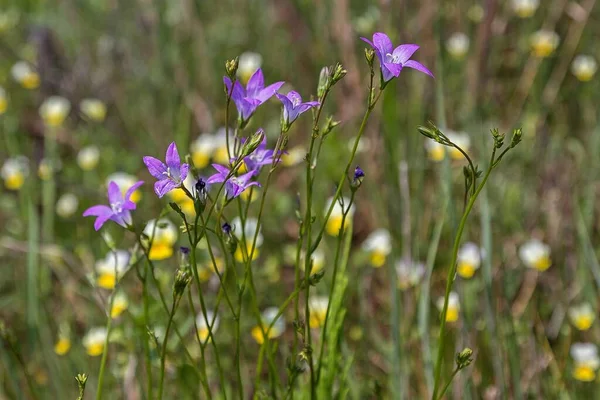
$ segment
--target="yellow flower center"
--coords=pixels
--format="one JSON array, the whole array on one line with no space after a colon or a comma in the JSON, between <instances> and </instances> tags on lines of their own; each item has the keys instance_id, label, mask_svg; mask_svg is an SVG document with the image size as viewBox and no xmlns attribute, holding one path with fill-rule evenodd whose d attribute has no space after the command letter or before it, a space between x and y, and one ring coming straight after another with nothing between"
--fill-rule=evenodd
<instances>
[{"instance_id":1,"label":"yellow flower center","mask_svg":"<svg viewBox=\"0 0 600 400\"><path fill-rule=\"evenodd\" d=\"M595 74L595 73L596 72L591 69L586 68L584 69L580 69L574 72L577 79L583 82L586 82L591 80Z\"/></svg>"},{"instance_id":2,"label":"yellow flower center","mask_svg":"<svg viewBox=\"0 0 600 400\"><path fill-rule=\"evenodd\" d=\"M210 159L210 154L209 154L202 152L197 151L192 154L192 159L195 167L199 169L205 168L209 163Z\"/></svg>"},{"instance_id":3,"label":"yellow flower center","mask_svg":"<svg viewBox=\"0 0 600 400\"><path fill-rule=\"evenodd\" d=\"M437 146L430 148L428 151L428 155L431 160L434 161L438 162L443 160L445 156L445 150L443 146Z\"/></svg>"},{"instance_id":4,"label":"yellow flower center","mask_svg":"<svg viewBox=\"0 0 600 400\"><path fill-rule=\"evenodd\" d=\"M452 159L457 160L462 160L464 157L462 153L457 149L455 148L451 148L450 151L450 155ZM467 149L465 148L462 149L468 154Z\"/></svg>"},{"instance_id":5,"label":"yellow flower center","mask_svg":"<svg viewBox=\"0 0 600 400\"><path fill-rule=\"evenodd\" d=\"M326 227L326 231L329 235L334 236L338 236L342 225L343 216L341 215L338 215L334 216L330 216L329 220L327 222ZM344 228L347 228L349 223L350 219L348 215L344 224Z\"/></svg>"},{"instance_id":6,"label":"yellow flower center","mask_svg":"<svg viewBox=\"0 0 600 400\"><path fill-rule=\"evenodd\" d=\"M227 165L228 163L229 165L229 158L226 146L222 146L215 151L214 156L214 160L218 163Z\"/></svg>"},{"instance_id":7,"label":"yellow flower center","mask_svg":"<svg viewBox=\"0 0 600 400\"><path fill-rule=\"evenodd\" d=\"M594 319L594 315L579 315L581 316L577 316L574 320L573 323L577 329L581 331L585 331L589 329L593 323Z\"/></svg>"},{"instance_id":8,"label":"yellow flower center","mask_svg":"<svg viewBox=\"0 0 600 400\"><path fill-rule=\"evenodd\" d=\"M324 322L326 317L326 308L325 310L313 311L310 314L309 324L310 328L318 328L323 325Z\"/></svg>"},{"instance_id":9,"label":"yellow flower center","mask_svg":"<svg viewBox=\"0 0 600 400\"><path fill-rule=\"evenodd\" d=\"M93 356L98 356L102 354L104 347L104 343L100 342L98 343L93 343L88 345L86 349L88 355Z\"/></svg>"},{"instance_id":10,"label":"yellow flower center","mask_svg":"<svg viewBox=\"0 0 600 400\"><path fill-rule=\"evenodd\" d=\"M5 185L7 189L12 190L17 190L22 186L24 182L24 178L23 174L17 173L12 175L11 175L5 179Z\"/></svg>"},{"instance_id":11,"label":"yellow flower center","mask_svg":"<svg viewBox=\"0 0 600 400\"><path fill-rule=\"evenodd\" d=\"M533 45L533 51L535 55L535 56L543 58L550 56L554 51L555 49L555 45L549 40L541 39L536 41Z\"/></svg>"},{"instance_id":12,"label":"yellow flower center","mask_svg":"<svg viewBox=\"0 0 600 400\"><path fill-rule=\"evenodd\" d=\"M0 114L4 114L6 111L8 103L6 98L4 97L0 97Z\"/></svg>"},{"instance_id":13,"label":"yellow flower center","mask_svg":"<svg viewBox=\"0 0 600 400\"><path fill-rule=\"evenodd\" d=\"M242 248L243 244L239 243L237 247L234 255L235 259L239 262L243 262L246 258L246 254L250 254L252 246L252 237L248 240L250 241L246 246L246 250L245 254ZM259 253L259 252L258 248L255 248L254 251L251 256L252 260L254 260L258 257Z\"/></svg>"},{"instance_id":14,"label":"yellow flower center","mask_svg":"<svg viewBox=\"0 0 600 400\"><path fill-rule=\"evenodd\" d=\"M86 159L82 159L79 163L80 168L85 171L90 171L94 169L97 165L98 164L98 160L97 159L89 158L84 158Z\"/></svg>"},{"instance_id":15,"label":"yellow flower center","mask_svg":"<svg viewBox=\"0 0 600 400\"><path fill-rule=\"evenodd\" d=\"M263 332L260 326L256 326L251 330L251 334L258 344L262 344L264 341L264 337ZM279 336L282 332L279 330L274 326L273 326L267 335L269 339L272 339ZM263 328L267 331L268 327L269 326L267 326Z\"/></svg>"},{"instance_id":16,"label":"yellow flower center","mask_svg":"<svg viewBox=\"0 0 600 400\"><path fill-rule=\"evenodd\" d=\"M241 200L253 202L259 197L258 194L258 190L255 188L251 187L241 193L240 197L243 199Z\"/></svg>"},{"instance_id":17,"label":"yellow flower center","mask_svg":"<svg viewBox=\"0 0 600 400\"><path fill-rule=\"evenodd\" d=\"M111 312L111 318L116 318L122 314L128 307L128 303L121 301L115 301L112 307Z\"/></svg>"},{"instance_id":18,"label":"yellow flower center","mask_svg":"<svg viewBox=\"0 0 600 400\"><path fill-rule=\"evenodd\" d=\"M49 113L43 116L44 117L44 121L48 126L57 127L62 125L67 115L66 113L60 112L52 112L54 113Z\"/></svg>"},{"instance_id":19,"label":"yellow flower center","mask_svg":"<svg viewBox=\"0 0 600 400\"><path fill-rule=\"evenodd\" d=\"M448 307L446 315L446 322L454 322L458 320L459 314L459 309L456 307Z\"/></svg>"},{"instance_id":20,"label":"yellow flower center","mask_svg":"<svg viewBox=\"0 0 600 400\"><path fill-rule=\"evenodd\" d=\"M548 269L551 265L551 259L547 256L543 256L533 262L533 267L539 271L542 272Z\"/></svg>"},{"instance_id":21,"label":"yellow flower center","mask_svg":"<svg viewBox=\"0 0 600 400\"><path fill-rule=\"evenodd\" d=\"M528 18L534 15L536 9L532 7L525 7L521 6L523 7L519 7L516 11L517 16L521 18Z\"/></svg>"},{"instance_id":22,"label":"yellow flower center","mask_svg":"<svg viewBox=\"0 0 600 400\"><path fill-rule=\"evenodd\" d=\"M130 200L135 203L137 203L141 200L142 196L141 191L137 190L131 194Z\"/></svg>"},{"instance_id":23,"label":"yellow flower center","mask_svg":"<svg viewBox=\"0 0 600 400\"><path fill-rule=\"evenodd\" d=\"M476 270L475 266L467 262L462 261L458 263L457 270L458 275L462 277L463 278L467 279L471 278L474 274Z\"/></svg>"},{"instance_id":24,"label":"yellow flower center","mask_svg":"<svg viewBox=\"0 0 600 400\"><path fill-rule=\"evenodd\" d=\"M38 74L34 72L31 72L23 78L21 82L20 82L23 87L27 89L34 89L38 87L40 83L40 79Z\"/></svg>"},{"instance_id":25,"label":"yellow flower center","mask_svg":"<svg viewBox=\"0 0 600 400\"><path fill-rule=\"evenodd\" d=\"M375 250L371 252L370 257L370 262L373 267L377 268L382 267L385 263L387 255L387 254L379 250Z\"/></svg>"},{"instance_id":26,"label":"yellow flower center","mask_svg":"<svg viewBox=\"0 0 600 400\"><path fill-rule=\"evenodd\" d=\"M110 273L106 272L100 274L97 279L97 285L105 289L109 289L109 290L114 288L116 283L116 277L114 273Z\"/></svg>"},{"instance_id":27,"label":"yellow flower center","mask_svg":"<svg viewBox=\"0 0 600 400\"><path fill-rule=\"evenodd\" d=\"M581 364L576 366L573 372L573 377L577 380L585 382L590 382L594 380L596 375L594 369L589 366L590 365L585 364Z\"/></svg>"},{"instance_id":28,"label":"yellow flower center","mask_svg":"<svg viewBox=\"0 0 600 400\"><path fill-rule=\"evenodd\" d=\"M54 347L54 351L57 355L61 356L66 354L70 349L71 345L71 341L67 338L59 338Z\"/></svg>"},{"instance_id":29,"label":"yellow flower center","mask_svg":"<svg viewBox=\"0 0 600 400\"><path fill-rule=\"evenodd\" d=\"M210 332L208 328L209 327L199 327L198 330L198 336L201 342L203 342L203 343L207 341L207 339L210 340Z\"/></svg>"},{"instance_id":30,"label":"yellow flower center","mask_svg":"<svg viewBox=\"0 0 600 400\"><path fill-rule=\"evenodd\" d=\"M168 244L160 242L156 242L152 244L149 253L149 258L152 260L163 260L168 258L173 255L173 247Z\"/></svg>"}]
</instances>

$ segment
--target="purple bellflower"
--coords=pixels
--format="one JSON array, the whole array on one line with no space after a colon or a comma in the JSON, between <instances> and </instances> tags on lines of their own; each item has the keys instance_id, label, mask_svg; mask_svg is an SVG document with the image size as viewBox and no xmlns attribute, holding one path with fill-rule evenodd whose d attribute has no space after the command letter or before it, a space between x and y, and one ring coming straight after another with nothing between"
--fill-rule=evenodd
<instances>
[{"instance_id":1,"label":"purple bellflower","mask_svg":"<svg viewBox=\"0 0 600 400\"><path fill-rule=\"evenodd\" d=\"M265 102L275 94L281 87L284 83L283 81L277 82L265 87L264 82L264 76L260 67L250 78L245 89L239 81L234 81L232 90L232 82L230 78L226 76L223 79L228 94L231 93L231 97L235 104L242 121L247 121L261 104Z\"/></svg>"},{"instance_id":2,"label":"purple bellflower","mask_svg":"<svg viewBox=\"0 0 600 400\"><path fill-rule=\"evenodd\" d=\"M420 63L409 58L420 48L415 44L404 44L394 48L390 39L385 33L378 32L373 34L373 42L363 37L360 38L367 43L373 48L381 66L381 71L384 82L387 82L393 78L398 77L401 71L405 67L412 68L424 73L433 77L433 74L424 66Z\"/></svg>"},{"instance_id":3,"label":"purple bellflower","mask_svg":"<svg viewBox=\"0 0 600 400\"><path fill-rule=\"evenodd\" d=\"M143 157L143 160L149 171L152 176L159 180L154 185L155 192L159 198L162 198L165 194L174 189L181 186L188 174L189 166L187 163L181 163L179 154L175 142L172 142L167 149L165 160L166 164L156 158L149 156Z\"/></svg>"},{"instance_id":4,"label":"purple bellflower","mask_svg":"<svg viewBox=\"0 0 600 400\"><path fill-rule=\"evenodd\" d=\"M247 173L239 176L230 175L230 170L227 168L218 164L211 164L217 171L217 173L208 178L206 182L209 184L225 182L225 193L228 200L232 199L238 196L250 186L261 186L257 181L250 181L254 174L253 170Z\"/></svg>"},{"instance_id":5,"label":"purple bellflower","mask_svg":"<svg viewBox=\"0 0 600 400\"><path fill-rule=\"evenodd\" d=\"M247 170L253 172L254 175L258 175L262 166L272 164L274 154L274 150L270 149L266 149L267 142L264 136L262 141L253 153L244 158L244 162L246 166ZM262 129L258 130L262 132Z\"/></svg>"},{"instance_id":6,"label":"purple bellflower","mask_svg":"<svg viewBox=\"0 0 600 400\"><path fill-rule=\"evenodd\" d=\"M132 222L131 211L136 209L136 204L130 198L134 191L144 183L143 181L138 181L126 191L124 197L117 183L110 181L108 187L108 194L109 206L103 205L99 205L93 206L84 211L83 216L93 216L97 217L94 224L94 228L97 232L109 219L124 227L130 226Z\"/></svg>"},{"instance_id":7,"label":"purple bellflower","mask_svg":"<svg viewBox=\"0 0 600 400\"><path fill-rule=\"evenodd\" d=\"M302 99L299 93L295 91L290 91L287 95L283 95L278 93L276 95L278 99L282 102L283 106L283 120L284 124L288 127L298 118L298 116L307 111L311 108L319 106L321 104L317 101L302 102Z\"/></svg>"}]
</instances>

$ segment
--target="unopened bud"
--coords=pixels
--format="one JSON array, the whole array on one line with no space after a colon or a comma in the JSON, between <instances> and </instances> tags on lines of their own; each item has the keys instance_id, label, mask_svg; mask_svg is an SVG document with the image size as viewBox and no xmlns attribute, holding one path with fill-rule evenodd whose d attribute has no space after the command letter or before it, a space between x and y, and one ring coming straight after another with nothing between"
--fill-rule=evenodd
<instances>
[{"instance_id":1,"label":"unopened bud","mask_svg":"<svg viewBox=\"0 0 600 400\"><path fill-rule=\"evenodd\" d=\"M192 277L187 268L185 269L178 269L176 273L173 289L173 296L176 298L181 297L185 290L187 286L191 281Z\"/></svg>"},{"instance_id":2,"label":"unopened bud","mask_svg":"<svg viewBox=\"0 0 600 400\"><path fill-rule=\"evenodd\" d=\"M365 58L367 62L367 63L372 70L373 66L373 65L375 54L374 50L371 48L365 48Z\"/></svg>"},{"instance_id":3,"label":"unopened bud","mask_svg":"<svg viewBox=\"0 0 600 400\"><path fill-rule=\"evenodd\" d=\"M326 91L329 89L330 85L330 67L323 67L320 73L317 91L317 95L320 100L322 99Z\"/></svg>"},{"instance_id":4,"label":"unopened bud","mask_svg":"<svg viewBox=\"0 0 600 400\"><path fill-rule=\"evenodd\" d=\"M324 136L328 135L334 128L340 124L340 121L335 121L332 116L328 116L325 125L323 129L322 134Z\"/></svg>"},{"instance_id":5,"label":"unopened bud","mask_svg":"<svg viewBox=\"0 0 600 400\"><path fill-rule=\"evenodd\" d=\"M249 155L255 151L262 142L264 140L265 136L263 129L259 129L256 133L251 136L244 144L241 150L241 159Z\"/></svg>"},{"instance_id":6,"label":"unopened bud","mask_svg":"<svg viewBox=\"0 0 600 400\"><path fill-rule=\"evenodd\" d=\"M226 71L227 76L233 81L235 79L239 63L239 57L234 58L234 59L226 61L225 65ZM227 93L228 97L231 93Z\"/></svg>"},{"instance_id":7,"label":"unopened bud","mask_svg":"<svg viewBox=\"0 0 600 400\"><path fill-rule=\"evenodd\" d=\"M336 63L331 74L331 86L335 85L338 81L342 79L347 73L347 72L340 63Z\"/></svg>"},{"instance_id":8,"label":"unopened bud","mask_svg":"<svg viewBox=\"0 0 600 400\"><path fill-rule=\"evenodd\" d=\"M309 276L309 284L312 286L316 286L322 279L325 273L325 269L324 271L323 269Z\"/></svg>"},{"instance_id":9,"label":"unopened bud","mask_svg":"<svg viewBox=\"0 0 600 400\"><path fill-rule=\"evenodd\" d=\"M364 171L358 166L356 166L352 182L352 187L355 191L361 185L364 179L365 175Z\"/></svg>"},{"instance_id":10,"label":"unopened bud","mask_svg":"<svg viewBox=\"0 0 600 400\"><path fill-rule=\"evenodd\" d=\"M510 145L510 148L514 148L515 146L519 144L522 139L522 129L520 128L513 130L513 134Z\"/></svg>"},{"instance_id":11,"label":"unopened bud","mask_svg":"<svg viewBox=\"0 0 600 400\"><path fill-rule=\"evenodd\" d=\"M462 352L457 353L456 359L457 369L461 369L465 368L470 365L473 360L472 359L473 352L471 348L466 348L461 351Z\"/></svg>"}]
</instances>

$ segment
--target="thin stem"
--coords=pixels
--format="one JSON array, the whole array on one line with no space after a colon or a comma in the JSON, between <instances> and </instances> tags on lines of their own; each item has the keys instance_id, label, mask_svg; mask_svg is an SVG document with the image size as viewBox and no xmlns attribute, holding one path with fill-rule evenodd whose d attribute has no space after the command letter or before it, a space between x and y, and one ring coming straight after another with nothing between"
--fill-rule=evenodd
<instances>
[{"instance_id":1,"label":"thin stem","mask_svg":"<svg viewBox=\"0 0 600 400\"><path fill-rule=\"evenodd\" d=\"M161 400L163 395L164 383L165 367L167 348L168 338L174 317L175 311L181 298L181 295L175 295L172 306L167 326L165 332L165 336L163 340L162 347L161 364L159 384L158 399Z\"/></svg>"},{"instance_id":2,"label":"thin stem","mask_svg":"<svg viewBox=\"0 0 600 400\"><path fill-rule=\"evenodd\" d=\"M111 315L116 291L114 288L110 298L108 313L108 319L106 327L106 338L105 338L103 350L98 379L96 395L96 400L100 400L102 398L102 394L104 375L108 352L109 340L110 335L112 326L112 317Z\"/></svg>"},{"instance_id":3,"label":"thin stem","mask_svg":"<svg viewBox=\"0 0 600 400\"><path fill-rule=\"evenodd\" d=\"M464 212L459 224L457 233L454 241L451 266L448 273L446 285L446 289L444 299L444 304L441 315L441 321L439 333L440 345L439 343L435 372L433 400L437 399L438 388L440 381L445 343L446 317L448 307L449 297L456 273L457 265L457 258L460 242L466 223L468 217L479 194L485 185L494 166L496 148L493 149L490 164L482 181L475 192L471 197Z\"/></svg>"},{"instance_id":4,"label":"thin stem","mask_svg":"<svg viewBox=\"0 0 600 400\"><path fill-rule=\"evenodd\" d=\"M197 315L191 294L191 290L187 290L187 295L188 301L194 317L193 319L196 339L200 348L201 356L200 365L201 363L201 369L200 380L204 390L208 399L212 399L212 394L208 385L206 373L205 351L204 347L200 338L197 324L195 315Z\"/></svg>"},{"instance_id":5,"label":"thin stem","mask_svg":"<svg viewBox=\"0 0 600 400\"><path fill-rule=\"evenodd\" d=\"M443 388L442 389L438 398L436 399L438 400L443 398L443 396L447 390L453 380L453 379L457 374L459 371L458 366L453 372L450 378Z\"/></svg>"},{"instance_id":6,"label":"thin stem","mask_svg":"<svg viewBox=\"0 0 600 400\"><path fill-rule=\"evenodd\" d=\"M355 198L355 191L353 191L347 209L343 212L341 225L338 236L334 265L330 290L329 295L330 300L327 305L326 314L321 337L321 344L318 362L318 368L316 380L317 384L319 382L322 366L328 323L331 310L331 306L337 278L339 262L339 258L343 241L343 238L346 232L344 228L347 216L349 213Z\"/></svg>"}]
</instances>

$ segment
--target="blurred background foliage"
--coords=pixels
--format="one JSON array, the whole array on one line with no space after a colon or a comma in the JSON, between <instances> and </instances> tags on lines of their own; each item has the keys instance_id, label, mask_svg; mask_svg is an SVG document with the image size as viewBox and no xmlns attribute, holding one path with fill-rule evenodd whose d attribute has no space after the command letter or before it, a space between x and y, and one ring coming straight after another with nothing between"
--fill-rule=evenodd
<instances>
[{"instance_id":1,"label":"blurred background foliage","mask_svg":"<svg viewBox=\"0 0 600 400\"><path fill-rule=\"evenodd\" d=\"M453 353L468 345L475 350L475 363L458 376L449 395L455 398L578 398L595 393L598 387L595 371L590 383L576 377L572 343L599 341L598 324L581 331L568 322L571 307L588 302L596 316L600 273L597 259L600 129L597 124L599 83L595 75L600 14L594 0L465 1L235 0L212 1L188 0L5 0L0 8L0 79L7 105L0 118L2 161L24 154L27 173L23 187L0 189L0 261L0 315L7 332L1 351L0 398L32 398L24 382L29 374L39 397L75 398L74 374L85 371L93 382L97 373L96 359L86 355L80 340L91 327L105 325L106 294L91 285L89 276L108 250L81 211L105 198L107 177L118 170L146 180L136 218L144 221L157 216L164 205L153 196L141 156L162 154L170 141L176 141L182 153L193 153L193 143L201 133L214 133L225 124L224 62L245 52L259 53L267 82L283 81L306 98L315 93L321 67L340 61L348 71L324 110L342 123L325 142L318 169L316 210L320 210L333 193L366 103L368 71L359 37L383 30L397 43L418 43L417 59L436 73L435 81L408 69L388 87L368 126L357 160L367 175L358 195L344 304L346 311L341 348L348 365L348 392L351 398L426 398L431 389L431 361L426 348L436 343L436 299L443 293L454 231L463 206L463 160L436 155L415 128L431 119L445 131L455 131L480 166L485 166L491 145L489 129L496 126L503 132L522 126L525 140L493 175L471 218L464 239L486 249L481 271L455 282L461 305L459 320L452 324ZM293 245L297 235L296 199L303 177L303 161L280 170L268 202L257 274L260 309L280 305L293 289ZM136 356L142 351L135 337L147 338L139 319L140 284L131 273L123 284L131 305L119 323L110 360L109 398L136 398ZM55 216L50 233L39 231L44 216L43 171L48 131L38 110L43 101L56 94L70 100L71 108L66 122L56 129L55 197L71 193L78 199L77 211ZM172 382L167 394L194 397L198 383L184 357L174 357L182 343L174 339L169 364ZM393 245L385 268L373 268L361 244L377 228L390 230ZM552 266L545 271L528 268L518 249L533 238L549 245ZM274 99L252 119L248 132L263 126L271 143L278 133L280 109ZM39 76L39 85L30 91L14 78L14 64L25 60ZM106 118L98 123L85 116L79 104L84 98L99 98L106 106ZM232 321L223 318L218 333L225 366L231 366ZM288 148L303 149L310 137L309 118L295 123ZM407 285L399 263L425 263L425 280ZM252 377L257 348L250 334L254 321L245 322L247 376ZM76 157L87 145L100 149L97 167L83 171ZM158 263L158 279L168 290L178 258L174 256ZM188 309L176 315L182 334L190 338L195 317ZM132 239L114 226L107 228L120 248L133 247ZM333 261L334 239L324 241L325 267ZM156 295L152 305L159 327L167 322ZM69 338L69 347L63 356L53 351L60 338ZM207 278L206 292L214 296L218 289L213 278ZM282 343L278 360L283 366L290 350ZM290 316L283 336L290 339L294 334ZM397 333L389 321L394 311L399 318ZM10 334L17 338L18 349L11 345Z\"/></svg>"}]
</instances>

